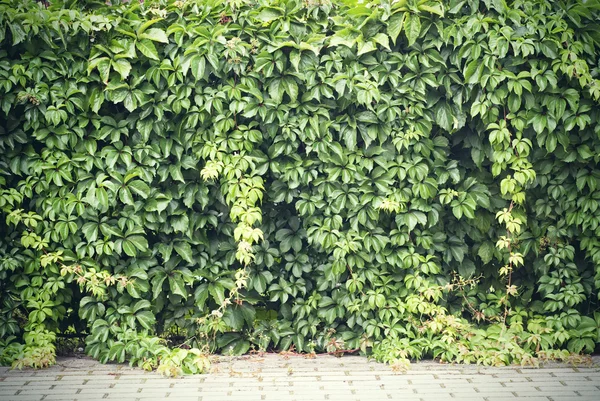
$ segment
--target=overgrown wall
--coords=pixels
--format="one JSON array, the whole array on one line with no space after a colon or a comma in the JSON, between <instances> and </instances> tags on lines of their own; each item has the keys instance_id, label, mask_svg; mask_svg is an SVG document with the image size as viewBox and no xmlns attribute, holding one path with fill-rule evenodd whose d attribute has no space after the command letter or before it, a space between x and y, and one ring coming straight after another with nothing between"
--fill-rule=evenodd
<instances>
[{"instance_id":1,"label":"overgrown wall","mask_svg":"<svg viewBox=\"0 0 600 401\"><path fill-rule=\"evenodd\" d=\"M600 279L600 168L598 2L516 1L375 1L362 4L323 1L159 1L107 6L102 1L54 2L47 7L33 1L0 1L0 335L6 363L23 356L23 332L76 330L87 334L87 352L103 360L139 358L133 340L161 335L187 338L191 345L234 353L270 349L342 353L359 349L386 361L427 356L497 364L568 355L561 350L591 352L597 347L600 319L597 314Z\"/></svg>"}]
</instances>

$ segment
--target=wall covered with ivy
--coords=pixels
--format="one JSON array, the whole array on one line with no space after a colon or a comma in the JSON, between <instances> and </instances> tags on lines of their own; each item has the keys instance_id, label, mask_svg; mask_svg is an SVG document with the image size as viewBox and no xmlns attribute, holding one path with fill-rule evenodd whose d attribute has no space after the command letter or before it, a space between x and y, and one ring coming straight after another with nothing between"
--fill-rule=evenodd
<instances>
[{"instance_id":1,"label":"wall covered with ivy","mask_svg":"<svg viewBox=\"0 0 600 401\"><path fill-rule=\"evenodd\" d=\"M389 363L424 357L491 364L532 363L594 350L599 342L600 232L600 80L599 1L414 0L340 1L161 0L108 5L103 1L32 1L0 0L0 362L23 366L52 364L55 333L86 333L86 352L102 361L131 359L147 368L162 367L167 372L204 370L206 352L245 353L252 349L334 353L365 352Z\"/></svg>"}]
</instances>

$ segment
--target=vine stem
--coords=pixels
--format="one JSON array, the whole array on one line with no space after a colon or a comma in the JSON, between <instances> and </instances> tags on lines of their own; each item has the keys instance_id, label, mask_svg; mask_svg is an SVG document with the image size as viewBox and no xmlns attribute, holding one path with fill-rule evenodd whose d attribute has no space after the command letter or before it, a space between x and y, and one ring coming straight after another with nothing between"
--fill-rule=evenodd
<instances>
[{"instance_id":1,"label":"vine stem","mask_svg":"<svg viewBox=\"0 0 600 401\"><path fill-rule=\"evenodd\" d=\"M510 256L512 245L512 234L507 227L506 233L507 231L507 236L509 240L507 249L509 253L509 262L508 264L509 268L506 288L505 293L506 296L505 301L503 319L502 324L503 322L503 332L506 328L506 322L509 310L508 302L509 294L509 289L512 284L512 259L511 261ZM515 201L511 200L508 210L509 214L511 212L514 206L514 202Z\"/></svg>"}]
</instances>

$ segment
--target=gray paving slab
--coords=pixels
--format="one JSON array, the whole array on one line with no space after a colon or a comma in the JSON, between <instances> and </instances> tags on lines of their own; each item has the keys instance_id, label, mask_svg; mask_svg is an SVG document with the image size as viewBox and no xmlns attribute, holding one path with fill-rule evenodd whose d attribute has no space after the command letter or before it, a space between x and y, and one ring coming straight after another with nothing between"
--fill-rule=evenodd
<instances>
[{"instance_id":1,"label":"gray paving slab","mask_svg":"<svg viewBox=\"0 0 600 401\"><path fill-rule=\"evenodd\" d=\"M387 400L410 401L440 401L451 400L476 401L600 401L600 358L593 358L588 365L574 366L554 364L535 369L516 367L493 368L469 365L445 365L433 362L414 363L407 372L397 372L386 366L355 355L338 358L323 355L310 360L303 357L268 354L242 357L216 357L208 374L169 378L163 378L155 372L145 372L139 369L117 364L102 365L88 358L61 358L55 366L48 369L15 371L0 367L0 401L96 401L100 400L141 401L163 400L192 401L294 401L340 400L347 401L376 401Z\"/></svg>"}]
</instances>

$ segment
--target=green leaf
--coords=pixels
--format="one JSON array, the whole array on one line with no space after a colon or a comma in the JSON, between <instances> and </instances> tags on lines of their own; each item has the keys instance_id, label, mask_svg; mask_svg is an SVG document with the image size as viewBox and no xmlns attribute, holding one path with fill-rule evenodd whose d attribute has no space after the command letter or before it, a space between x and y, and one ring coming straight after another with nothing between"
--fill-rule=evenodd
<instances>
[{"instance_id":1,"label":"green leaf","mask_svg":"<svg viewBox=\"0 0 600 401\"><path fill-rule=\"evenodd\" d=\"M150 289L150 284L146 278L137 277L135 276L131 276L136 279L133 282L126 286L127 291L132 297L137 299L141 298L147 294Z\"/></svg>"},{"instance_id":2,"label":"green leaf","mask_svg":"<svg viewBox=\"0 0 600 401\"><path fill-rule=\"evenodd\" d=\"M155 28L151 28L146 31L145 32L138 35L139 39L147 39L158 42L163 43L167 43L169 42L167 34L161 29Z\"/></svg>"},{"instance_id":3,"label":"green leaf","mask_svg":"<svg viewBox=\"0 0 600 401\"><path fill-rule=\"evenodd\" d=\"M284 92L284 88L282 84L282 80L280 79L273 79L269 85L268 90L270 96L277 104L281 103Z\"/></svg>"},{"instance_id":4,"label":"green leaf","mask_svg":"<svg viewBox=\"0 0 600 401\"><path fill-rule=\"evenodd\" d=\"M511 93L508 98L508 105L509 111L513 113L517 113L519 110L521 106L521 97L514 93Z\"/></svg>"},{"instance_id":5,"label":"green leaf","mask_svg":"<svg viewBox=\"0 0 600 401\"><path fill-rule=\"evenodd\" d=\"M129 182L127 185L130 190L137 195L143 198L144 199L148 198L149 195L151 191L150 187L147 184L140 180L136 180Z\"/></svg>"},{"instance_id":6,"label":"green leaf","mask_svg":"<svg viewBox=\"0 0 600 401\"><path fill-rule=\"evenodd\" d=\"M100 229L103 235L107 236L108 237L114 236L118 237L122 235L121 231L116 227L109 224L104 224L104 223L100 225Z\"/></svg>"},{"instance_id":7,"label":"green leaf","mask_svg":"<svg viewBox=\"0 0 600 401\"><path fill-rule=\"evenodd\" d=\"M8 26L10 29L13 40L12 45L14 46L24 41L27 36L27 35L23 29L21 23L9 23Z\"/></svg>"},{"instance_id":8,"label":"green leaf","mask_svg":"<svg viewBox=\"0 0 600 401\"><path fill-rule=\"evenodd\" d=\"M97 67L100 77L104 83L108 83L110 73L111 63L109 59L107 58L102 58L97 65Z\"/></svg>"},{"instance_id":9,"label":"green leaf","mask_svg":"<svg viewBox=\"0 0 600 401\"><path fill-rule=\"evenodd\" d=\"M133 241L127 240L129 239L124 239L122 242L122 248L126 255L127 255L131 257L135 257L137 256L137 252L136 248L132 242Z\"/></svg>"},{"instance_id":10,"label":"green leaf","mask_svg":"<svg viewBox=\"0 0 600 401\"><path fill-rule=\"evenodd\" d=\"M241 311L230 307L226 309L223 315L222 319L228 326L234 330L240 330L244 324L244 320Z\"/></svg>"},{"instance_id":11,"label":"green leaf","mask_svg":"<svg viewBox=\"0 0 600 401\"><path fill-rule=\"evenodd\" d=\"M126 188L121 188L119 191L119 198L124 204L133 205L134 203L133 197L129 188L125 187Z\"/></svg>"},{"instance_id":12,"label":"green leaf","mask_svg":"<svg viewBox=\"0 0 600 401\"><path fill-rule=\"evenodd\" d=\"M388 23L387 29L387 33L394 44L396 44L396 41L400 33L401 33L404 22L406 16L406 12L400 12L391 16Z\"/></svg>"},{"instance_id":13,"label":"green leaf","mask_svg":"<svg viewBox=\"0 0 600 401\"><path fill-rule=\"evenodd\" d=\"M586 143L582 145L577 147L577 151L580 157L584 160L586 160L592 158L595 154L589 147Z\"/></svg>"},{"instance_id":14,"label":"green leaf","mask_svg":"<svg viewBox=\"0 0 600 401\"><path fill-rule=\"evenodd\" d=\"M491 262L494 256L495 246L490 242L483 242L479 248L478 252L478 256L480 257L484 264L487 264Z\"/></svg>"},{"instance_id":15,"label":"green leaf","mask_svg":"<svg viewBox=\"0 0 600 401\"><path fill-rule=\"evenodd\" d=\"M359 56L375 50L376 50L376 47L374 43L370 41L366 42L359 42L358 45L358 50L357 55Z\"/></svg>"},{"instance_id":16,"label":"green leaf","mask_svg":"<svg viewBox=\"0 0 600 401\"><path fill-rule=\"evenodd\" d=\"M247 353L250 348L250 342L246 340L241 339L229 344L231 345L224 350L225 355L226 354L231 355L243 355Z\"/></svg>"},{"instance_id":17,"label":"green leaf","mask_svg":"<svg viewBox=\"0 0 600 401\"><path fill-rule=\"evenodd\" d=\"M190 65L192 74L196 80L200 80L204 77L206 61L204 56L196 55L191 58L191 60Z\"/></svg>"},{"instance_id":18,"label":"green leaf","mask_svg":"<svg viewBox=\"0 0 600 401\"><path fill-rule=\"evenodd\" d=\"M445 130L449 132L453 130L453 121L452 108L445 102L439 102L436 107L435 111L436 121L439 126Z\"/></svg>"},{"instance_id":19,"label":"green leaf","mask_svg":"<svg viewBox=\"0 0 600 401\"><path fill-rule=\"evenodd\" d=\"M171 219L171 225L174 231L176 232L180 232L184 233L188 231L189 227L189 220L187 216L188 215L180 215L178 216L173 216Z\"/></svg>"},{"instance_id":20,"label":"green leaf","mask_svg":"<svg viewBox=\"0 0 600 401\"><path fill-rule=\"evenodd\" d=\"M96 223L92 222L87 222L82 226L81 230L85 237L88 242L93 242L97 239L98 235L98 226Z\"/></svg>"},{"instance_id":21,"label":"green leaf","mask_svg":"<svg viewBox=\"0 0 600 401\"><path fill-rule=\"evenodd\" d=\"M167 209L168 206L172 199L164 197L164 195L159 195L154 199L149 199L146 204L145 209L146 211L150 211L161 212Z\"/></svg>"},{"instance_id":22,"label":"green leaf","mask_svg":"<svg viewBox=\"0 0 600 401\"><path fill-rule=\"evenodd\" d=\"M378 33L373 37L373 41L379 44L385 48L385 49L390 50L389 40L388 36L382 33Z\"/></svg>"},{"instance_id":23,"label":"green leaf","mask_svg":"<svg viewBox=\"0 0 600 401\"><path fill-rule=\"evenodd\" d=\"M466 279L470 278L474 275L476 271L476 267L474 263L470 260L468 259L464 259L458 268L458 272L460 276Z\"/></svg>"},{"instance_id":24,"label":"green leaf","mask_svg":"<svg viewBox=\"0 0 600 401\"><path fill-rule=\"evenodd\" d=\"M455 260L460 263L462 262L464 258L465 250L462 246L450 246L449 250L454 260Z\"/></svg>"},{"instance_id":25,"label":"green leaf","mask_svg":"<svg viewBox=\"0 0 600 401\"><path fill-rule=\"evenodd\" d=\"M484 64L479 60L472 60L467 66L464 72L465 81L469 84L474 84L478 83L483 73Z\"/></svg>"},{"instance_id":26,"label":"green leaf","mask_svg":"<svg viewBox=\"0 0 600 401\"><path fill-rule=\"evenodd\" d=\"M330 38L329 45L331 47L342 45L352 48L357 41L359 37L360 31L349 27L338 31Z\"/></svg>"},{"instance_id":27,"label":"green leaf","mask_svg":"<svg viewBox=\"0 0 600 401\"><path fill-rule=\"evenodd\" d=\"M111 64L112 64L113 69L118 72L121 76L121 79L125 80L128 77L132 67L129 61L123 59L119 59L117 60L112 60Z\"/></svg>"},{"instance_id":28,"label":"green leaf","mask_svg":"<svg viewBox=\"0 0 600 401\"><path fill-rule=\"evenodd\" d=\"M139 311L143 309L149 309L151 306L150 302L147 300L140 300L133 306L132 311L133 313L137 313Z\"/></svg>"},{"instance_id":29,"label":"green leaf","mask_svg":"<svg viewBox=\"0 0 600 401\"><path fill-rule=\"evenodd\" d=\"M427 218L425 214L419 211L412 211L405 214L404 215L405 224L408 226L409 231L413 231L417 224L421 223L419 224L425 225L427 222Z\"/></svg>"},{"instance_id":30,"label":"green leaf","mask_svg":"<svg viewBox=\"0 0 600 401\"><path fill-rule=\"evenodd\" d=\"M420 4L419 6L419 10L428 12L432 14L435 14L441 17L444 17L444 13L442 4L439 4L429 5L426 3L424 4Z\"/></svg>"},{"instance_id":31,"label":"green leaf","mask_svg":"<svg viewBox=\"0 0 600 401\"><path fill-rule=\"evenodd\" d=\"M154 19L153 19L143 23L138 29L137 34L138 36L144 33L149 27L162 20L164 19L162 18L156 18Z\"/></svg>"},{"instance_id":32,"label":"green leaf","mask_svg":"<svg viewBox=\"0 0 600 401\"><path fill-rule=\"evenodd\" d=\"M136 319L142 327L148 330L153 330L156 320L154 314L150 311L142 311L135 314Z\"/></svg>"},{"instance_id":33,"label":"green leaf","mask_svg":"<svg viewBox=\"0 0 600 401\"><path fill-rule=\"evenodd\" d=\"M101 107L104 102L105 98L104 92L102 92L99 88L95 87L90 91L89 96L88 102L91 110L95 113L98 113Z\"/></svg>"},{"instance_id":34,"label":"green leaf","mask_svg":"<svg viewBox=\"0 0 600 401\"><path fill-rule=\"evenodd\" d=\"M539 44L540 49L544 55L550 59L554 59L558 58L558 45L554 42L547 40L543 41Z\"/></svg>"},{"instance_id":35,"label":"green leaf","mask_svg":"<svg viewBox=\"0 0 600 401\"><path fill-rule=\"evenodd\" d=\"M123 363L125 361L126 355L125 345L121 342L115 342L110 348L108 354L108 358L119 363Z\"/></svg>"},{"instance_id":36,"label":"green leaf","mask_svg":"<svg viewBox=\"0 0 600 401\"><path fill-rule=\"evenodd\" d=\"M291 78L287 78L282 81L282 83L285 89L285 91L289 96L291 101L294 102L296 101L298 94L298 87L296 82Z\"/></svg>"},{"instance_id":37,"label":"green leaf","mask_svg":"<svg viewBox=\"0 0 600 401\"><path fill-rule=\"evenodd\" d=\"M136 48L143 54L147 57L154 60L159 60L158 53L154 44L150 40L146 39L143 39L136 42Z\"/></svg>"},{"instance_id":38,"label":"green leaf","mask_svg":"<svg viewBox=\"0 0 600 401\"><path fill-rule=\"evenodd\" d=\"M148 251L148 242L145 237L144 237L140 235L133 235L126 238L133 244L138 251L144 252Z\"/></svg>"},{"instance_id":39,"label":"green leaf","mask_svg":"<svg viewBox=\"0 0 600 401\"><path fill-rule=\"evenodd\" d=\"M225 299L225 297L224 293L225 289L222 285L218 284L212 284L214 285L209 285L209 292L213 299L217 304L218 305L222 305Z\"/></svg>"},{"instance_id":40,"label":"green leaf","mask_svg":"<svg viewBox=\"0 0 600 401\"><path fill-rule=\"evenodd\" d=\"M162 292L163 290L163 284L167 277L164 273L160 272L162 273L162 275L158 275L153 278L152 281L152 299L154 300L158 298Z\"/></svg>"},{"instance_id":41,"label":"green leaf","mask_svg":"<svg viewBox=\"0 0 600 401\"><path fill-rule=\"evenodd\" d=\"M420 17L415 14L411 14L407 13L406 16L404 25L405 29L405 33L408 40L408 45L411 46L415 43L419 36L421 31L421 24Z\"/></svg>"},{"instance_id":42,"label":"green leaf","mask_svg":"<svg viewBox=\"0 0 600 401\"><path fill-rule=\"evenodd\" d=\"M97 199L98 203L102 208L103 209L107 209L109 205L109 199L107 191L103 188L96 188L95 193L95 198Z\"/></svg>"},{"instance_id":43,"label":"green leaf","mask_svg":"<svg viewBox=\"0 0 600 401\"><path fill-rule=\"evenodd\" d=\"M284 11L279 8L271 7L263 7L256 17L259 20L266 23L270 22L283 16L283 12Z\"/></svg>"},{"instance_id":44,"label":"green leaf","mask_svg":"<svg viewBox=\"0 0 600 401\"><path fill-rule=\"evenodd\" d=\"M178 275L179 276L170 276L168 277L169 287L172 293L179 295L186 299L188 294L185 288L185 284L183 279L182 277Z\"/></svg>"},{"instance_id":45,"label":"green leaf","mask_svg":"<svg viewBox=\"0 0 600 401\"><path fill-rule=\"evenodd\" d=\"M299 72L299 66L301 58L300 51L296 50L292 50L289 55L290 61L296 72ZM263 95L259 96L262 97L262 96Z\"/></svg>"},{"instance_id":46,"label":"green leaf","mask_svg":"<svg viewBox=\"0 0 600 401\"><path fill-rule=\"evenodd\" d=\"M241 305L234 305L226 309L223 315L223 321L230 327L235 330L241 330L245 324L252 328L255 316L255 311L253 307L247 304L243 304Z\"/></svg>"},{"instance_id":47,"label":"green leaf","mask_svg":"<svg viewBox=\"0 0 600 401\"><path fill-rule=\"evenodd\" d=\"M546 128L547 122L546 117L542 115L538 114L535 114L532 120L533 126L534 129L537 134L541 134L544 130Z\"/></svg>"},{"instance_id":48,"label":"green leaf","mask_svg":"<svg viewBox=\"0 0 600 401\"><path fill-rule=\"evenodd\" d=\"M176 243L175 242L174 247L175 251L186 261L191 264L195 263L194 262L193 257L192 258L193 254L191 247L189 243L182 241L180 241Z\"/></svg>"},{"instance_id":49,"label":"green leaf","mask_svg":"<svg viewBox=\"0 0 600 401\"><path fill-rule=\"evenodd\" d=\"M329 145L329 149L332 153L332 157L333 156L340 162L344 160L344 152L342 146L337 142L330 142Z\"/></svg>"}]
</instances>

